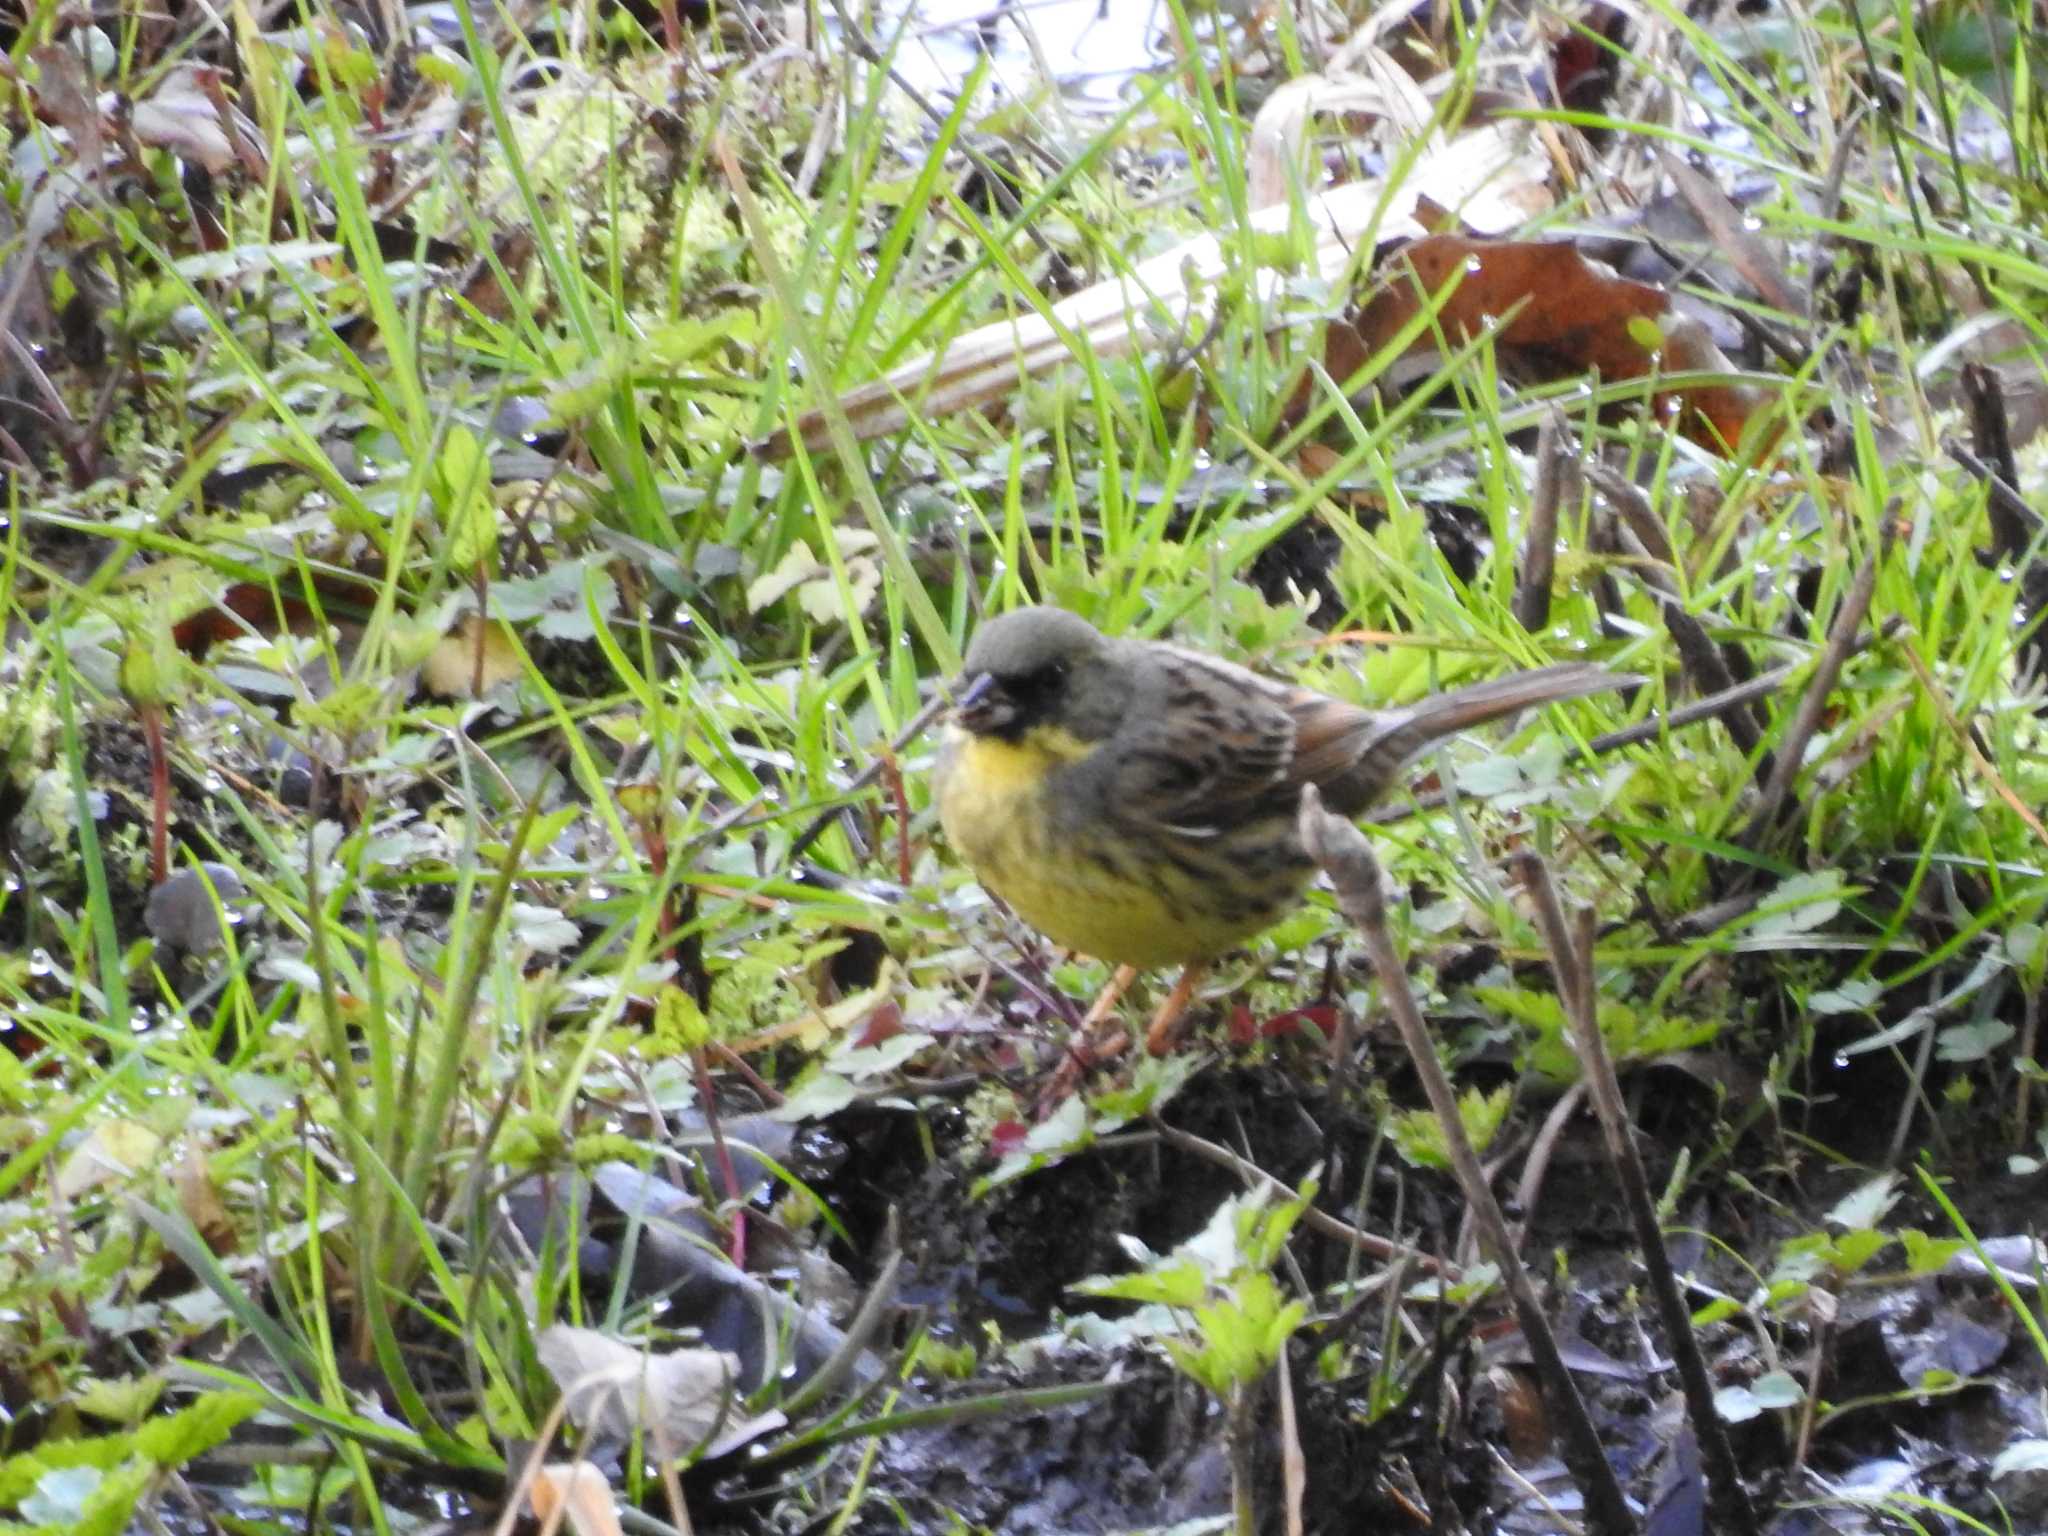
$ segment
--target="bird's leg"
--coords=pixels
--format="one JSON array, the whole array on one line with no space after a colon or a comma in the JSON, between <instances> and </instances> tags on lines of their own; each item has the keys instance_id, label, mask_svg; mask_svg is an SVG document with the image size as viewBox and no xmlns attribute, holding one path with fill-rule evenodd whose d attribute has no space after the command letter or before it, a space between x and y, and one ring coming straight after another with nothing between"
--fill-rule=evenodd
<instances>
[{"instance_id":1,"label":"bird's leg","mask_svg":"<svg viewBox=\"0 0 2048 1536\"><path fill-rule=\"evenodd\" d=\"M1042 1118L1065 1100L1074 1090L1084 1074L1094 1066L1121 1053L1127 1039L1121 1030L1103 1030L1138 973L1136 967L1119 965L1071 1036L1065 1053L1040 1100L1039 1113Z\"/></svg>"},{"instance_id":2,"label":"bird's leg","mask_svg":"<svg viewBox=\"0 0 2048 1536\"><path fill-rule=\"evenodd\" d=\"M1172 990L1159 1006L1147 1031L1146 1043L1148 1051L1155 1056L1167 1055L1177 1044L1180 1026L1193 999L1196 988L1207 973L1207 963L1194 962L1185 967Z\"/></svg>"},{"instance_id":3,"label":"bird's leg","mask_svg":"<svg viewBox=\"0 0 2048 1536\"><path fill-rule=\"evenodd\" d=\"M1125 965L1116 968L1110 980L1097 997L1082 1021L1080 1032L1084 1038L1090 1035L1109 1018L1137 976L1137 967Z\"/></svg>"}]
</instances>

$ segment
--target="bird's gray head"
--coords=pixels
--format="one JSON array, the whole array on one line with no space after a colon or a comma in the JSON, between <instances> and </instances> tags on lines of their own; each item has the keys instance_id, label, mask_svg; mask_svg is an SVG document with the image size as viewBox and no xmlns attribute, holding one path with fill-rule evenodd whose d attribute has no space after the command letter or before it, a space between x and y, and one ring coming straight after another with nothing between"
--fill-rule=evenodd
<instances>
[{"instance_id":1,"label":"bird's gray head","mask_svg":"<svg viewBox=\"0 0 2048 1536\"><path fill-rule=\"evenodd\" d=\"M1099 741L1112 733L1123 717L1133 687L1129 669L1119 661L1117 645L1081 617L1057 608L1038 606L1016 610L982 624L969 647L957 713L958 722L969 732L1015 742L1044 727L1062 730L1081 741Z\"/></svg>"}]
</instances>

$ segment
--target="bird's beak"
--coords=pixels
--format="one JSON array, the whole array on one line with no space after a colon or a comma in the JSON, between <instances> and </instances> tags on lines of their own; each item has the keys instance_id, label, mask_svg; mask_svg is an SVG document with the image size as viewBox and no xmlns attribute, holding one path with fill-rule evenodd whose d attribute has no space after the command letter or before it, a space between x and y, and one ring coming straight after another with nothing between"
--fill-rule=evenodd
<instances>
[{"instance_id":1,"label":"bird's beak","mask_svg":"<svg viewBox=\"0 0 2048 1536\"><path fill-rule=\"evenodd\" d=\"M969 732L979 735L998 733L1016 718L1016 707L993 674L983 672L966 679L955 700L955 715L959 724Z\"/></svg>"}]
</instances>

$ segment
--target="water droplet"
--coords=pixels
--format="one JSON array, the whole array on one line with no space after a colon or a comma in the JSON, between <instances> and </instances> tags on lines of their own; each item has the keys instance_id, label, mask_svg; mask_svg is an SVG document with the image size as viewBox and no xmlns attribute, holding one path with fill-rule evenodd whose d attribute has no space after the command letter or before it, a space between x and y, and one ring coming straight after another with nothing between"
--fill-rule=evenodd
<instances>
[{"instance_id":1,"label":"water droplet","mask_svg":"<svg viewBox=\"0 0 2048 1536\"><path fill-rule=\"evenodd\" d=\"M47 976L53 968L49 954L45 949L39 947L31 952L28 969L32 977Z\"/></svg>"},{"instance_id":2,"label":"water droplet","mask_svg":"<svg viewBox=\"0 0 2048 1536\"><path fill-rule=\"evenodd\" d=\"M1480 257L1475 254L1467 256L1464 266L1466 273L1470 275L1477 275L1483 271L1483 263Z\"/></svg>"}]
</instances>

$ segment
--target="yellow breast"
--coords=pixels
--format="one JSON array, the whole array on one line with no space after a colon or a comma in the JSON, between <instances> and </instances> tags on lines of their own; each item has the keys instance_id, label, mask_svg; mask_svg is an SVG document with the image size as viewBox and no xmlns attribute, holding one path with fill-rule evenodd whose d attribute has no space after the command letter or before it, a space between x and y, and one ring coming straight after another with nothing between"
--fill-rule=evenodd
<instances>
[{"instance_id":1,"label":"yellow breast","mask_svg":"<svg viewBox=\"0 0 2048 1536\"><path fill-rule=\"evenodd\" d=\"M1079 804L1055 777L1058 769L1092 749L1064 732L1040 729L1015 744L954 729L943 741L934 777L940 820L951 843L985 887L1056 944L1116 963L1150 967L1208 959L1242 942L1278 917L1307 876L1289 868L1277 883L1256 879L1248 891L1235 880L1221 849L1168 849L1160 837L1136 838L1120 828L1111 808Z\"/></svg>"}]
</instances>

